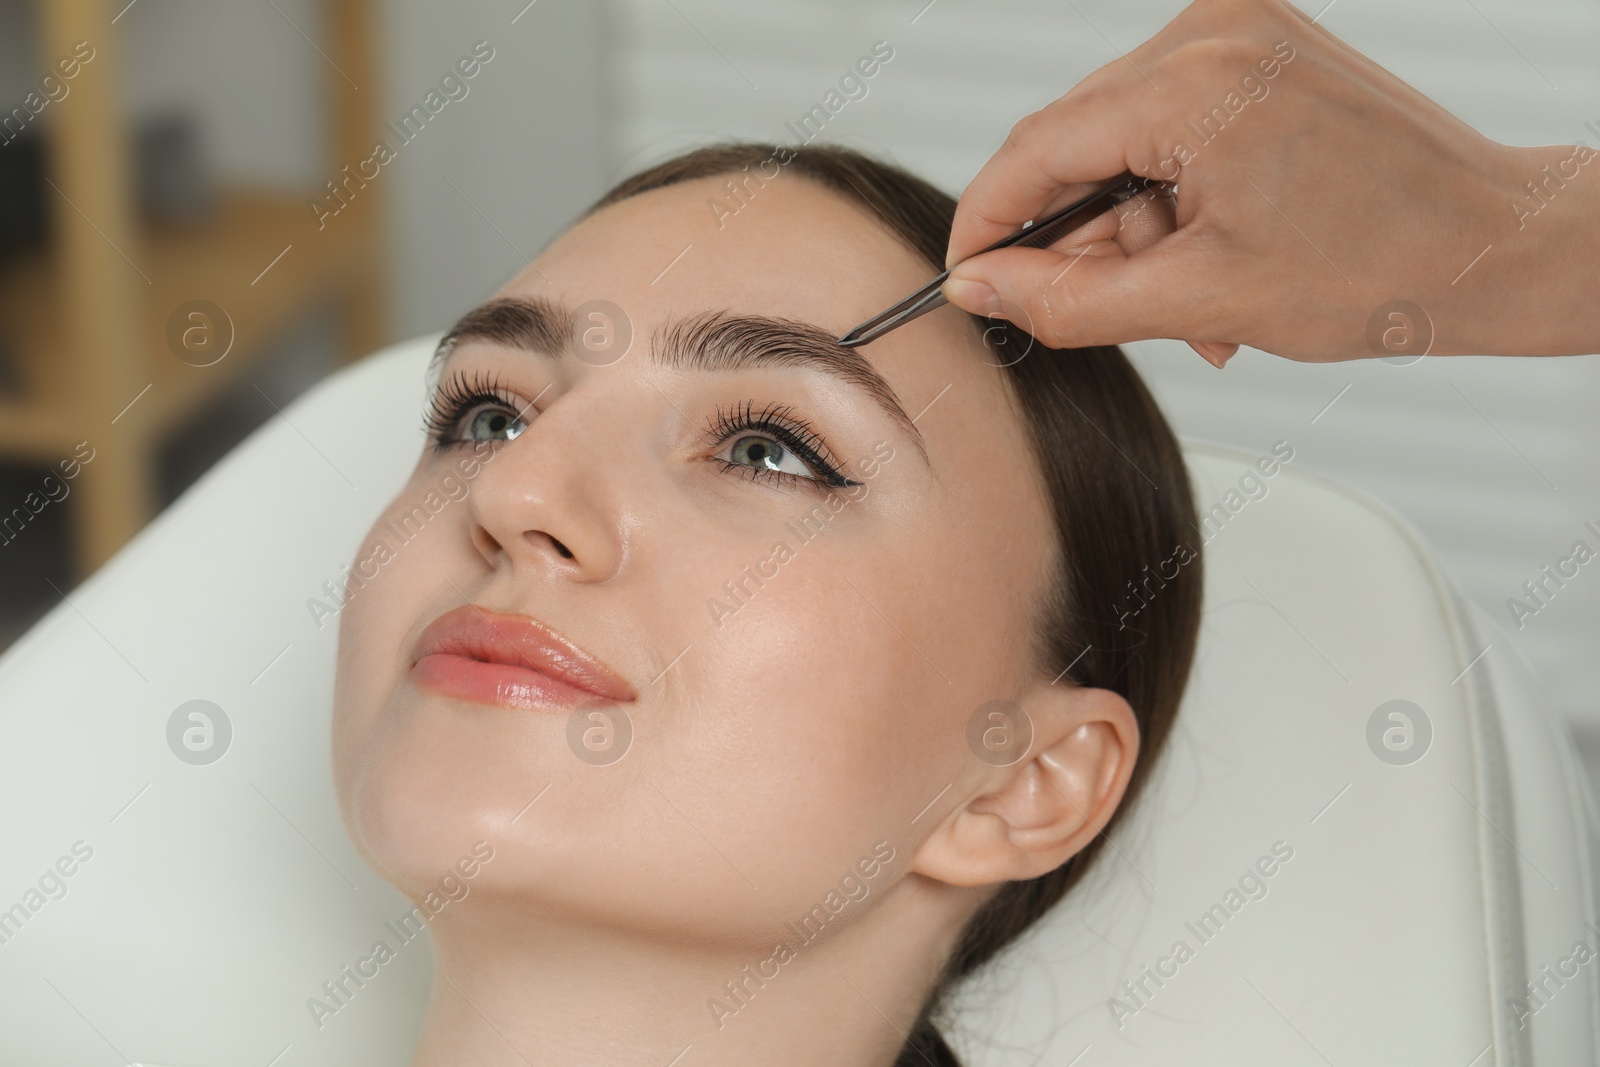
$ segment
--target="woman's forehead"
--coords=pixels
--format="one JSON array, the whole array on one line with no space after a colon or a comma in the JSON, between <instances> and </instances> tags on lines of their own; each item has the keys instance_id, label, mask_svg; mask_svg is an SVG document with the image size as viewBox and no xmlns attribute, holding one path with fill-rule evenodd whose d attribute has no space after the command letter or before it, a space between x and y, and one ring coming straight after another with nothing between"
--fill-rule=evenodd
<instances>
[{"instance_id":1,"label":"woman's forehead","mask_svg":"<svg viewBox=\"0 0 1600 1067\"><path fill-rule=\"evenodd\" d=\"M870 209L796 173L782 172L758 188L754 177L735 174L696 179L648 191L600 209L560 236L505 288L524 293L547 286L579 301L601 295L632 311L669 307L724 307L811 322L840 334L927 281L938 272L904 244ZM742 204L728 188L742 190Z\"/></svg>"}]
</instances>

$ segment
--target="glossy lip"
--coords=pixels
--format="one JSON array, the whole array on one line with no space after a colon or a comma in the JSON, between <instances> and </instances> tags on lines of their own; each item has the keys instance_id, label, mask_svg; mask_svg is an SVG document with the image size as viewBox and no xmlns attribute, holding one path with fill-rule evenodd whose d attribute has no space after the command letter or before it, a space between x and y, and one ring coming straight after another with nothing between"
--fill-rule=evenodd
<instances>
[{"instance_id":1,"label":"glossy lip","mask_svg":"<svg viewBox=\"0 0 1600 1067\"><path fill-rule=\"evenodd\" d=\"M532 709L575 705L598 699L619 703L637 699L632 686L596 658L560 634L528 616L494 612L475 605L465 605L442 614L427 626L414 645L410 676L419 686L443 695L480 703Z\"/></svg>"}]
</instances>

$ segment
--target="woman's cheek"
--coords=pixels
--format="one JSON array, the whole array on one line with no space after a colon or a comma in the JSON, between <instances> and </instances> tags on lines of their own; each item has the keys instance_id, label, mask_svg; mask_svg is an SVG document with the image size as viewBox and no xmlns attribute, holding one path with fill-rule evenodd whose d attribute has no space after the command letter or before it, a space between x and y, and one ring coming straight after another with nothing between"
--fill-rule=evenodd
<instances>
[{"instance_id":1,"label":"woman's cheek","mask_svg":"<svg viewBox=\"0 0 1600 1067\"><path fill-rule=\"evenodd\" d=\"M809 582L799 574L787 574L765 588L715 637L695 646L678 666L687 668L678 694L687 702L679 723L654 738L676 756L663 762L660 788L685 804L694 804L697 826L733 854L746 856L776 879L795 880L829 872L852 857L837 858L841 826L856 826L868 812L895 811L909 803L884 804L884 795L905 788L895 781L908 741L907 689L894 678L905 666L858 613L841 612L839 593L854 595L839 581ZM760 827L783 827L777 837ZM871 830L883 831L874 816ZM855 848L855 831L846 836Z\"/></svg>"},{"instance_id":2,"label":"woman's cheek","mask_svg":"<svg viewBox=\"0 0 1600 1067\"><path fill-rule=\"evenodd\" d=\"M833 765L842 776L879 770L905 725L904 702L920 689L918 669L927 666L861 594L862 575L850 580L844 562L828 559L816 545L803 546L749 602L719 638L738 650L736 667L752 674L753 698L783 711L770 724L775 744L811 750L817 765Z\"/></svg>"},{"instance_id":3,"label":"woman's cheek","mask_svg":"<svg viewBox=\"0 0 1600 1067\"><path fill-rule=\"evenodd\" d=\"M441 569L448 558L446 520L436 519L405 542L395 535L395 522L410 510L403 498L384 511L368 533L349 568L339 626L338 710L366 721L373 717L409 667L408 636L422 621L427 606L437 597L437 590L446 589Z\"/></svg>"}]
</instances>

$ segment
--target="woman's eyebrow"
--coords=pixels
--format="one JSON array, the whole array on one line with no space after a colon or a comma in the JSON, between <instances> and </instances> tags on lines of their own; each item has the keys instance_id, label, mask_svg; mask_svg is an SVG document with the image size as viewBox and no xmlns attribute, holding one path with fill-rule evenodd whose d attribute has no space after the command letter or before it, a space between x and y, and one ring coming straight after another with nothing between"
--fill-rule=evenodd
<instances>
[{"instance_id":1,"label":"woman's eyebrow","mask_svg":"<svg viewBox=\"0 0 1600 1067\"><path fill-rule=\"evenodd\" d=\"M834 333L811 323L791 319L710 311L667 321L656 328L650 346L651 359L663 366L706 371L780 367L813 368L863 391L906 432L926 460L924 439L886 380L859 351L838 345ZM571 348L575 329L575 310L568 305L540 297L509 297L493 299L469 311L442 338L429 369L430 377L458 342L468 339L485 340L551 357Z\"/></svg>"}]
</instances>

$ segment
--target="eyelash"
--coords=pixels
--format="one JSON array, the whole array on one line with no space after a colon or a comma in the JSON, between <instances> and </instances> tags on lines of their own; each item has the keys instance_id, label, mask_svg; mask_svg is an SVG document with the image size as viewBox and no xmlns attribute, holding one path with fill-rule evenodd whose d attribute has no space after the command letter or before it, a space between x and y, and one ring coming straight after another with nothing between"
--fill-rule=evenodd
<instances>
[{"instance_id":1,"label":"eyelash","mask_svg":"<svg viewBox=\"0 0 1600 1067\"><path fill-rule=\"evenodd\" d=\"M707 426L707 441L722 442L751 430L774 438L819 475L814 479L784 471L719 459L725 470L734 470L751 479L766 479L775 484L807 483L821 490L844 488L861 484L845 476L822 439L788 404L771 403L757 410L751 400L727 409L719 406ZM482 405L493 404L519 415L526 410L501 384L497 374L484 380L475 369L470 375L458 370L437 387L424 414L423 423L436 452L467 443L455 436L465 416Z\"/></svg>"},{"instance_id":2,"label":"eyelash","mask_svg":"<svg viewBox=\"0 0 1600 1067\"><path fill-rule=\"evenodd\" d=\"M810 426L797 416L789 405L773 403L755 411L753 401L746 401L729 412L719 406L708 426L708 440L721 442L748 431L755 431L773 437L820 476L813 479L783 471L720 460L725 470L734 469L750 478L765 478L777 484L807 483L821 489L836 489L861 484L845 477L820 436Z\"/></svg>"},{"instance_id":3,"label":"eyelash","mask_svg":"<svg viewBox=\"0 0 1600 1067\"><path fill-rule=\"evenodd\" d=\"M464 416L473 409L489 402L521 415L527 408L518 405L515 398L501 386L499 376L495 375L484 381L475 369L469 378L465 372L457 371L437 387L424 414L423 423L435 450L440 451L466 443L454 436Z\"/></svg>"}]
</instances>

